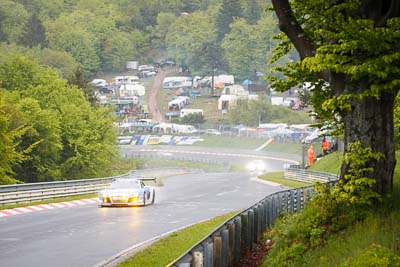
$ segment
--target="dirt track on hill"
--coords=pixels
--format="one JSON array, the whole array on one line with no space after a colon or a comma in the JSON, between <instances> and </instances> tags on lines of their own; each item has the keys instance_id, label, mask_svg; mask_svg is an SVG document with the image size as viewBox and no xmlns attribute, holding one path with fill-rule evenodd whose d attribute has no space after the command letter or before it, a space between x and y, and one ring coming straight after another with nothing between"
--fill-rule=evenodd
<instances>
[{"instance_id":1,"label":"dirt track on hill","mask_svg":"<svg viewBox=\"0 0 400 267\"><path fill-rule=\"evenodd\" d=\"M158 105L157 99L157 95L159 91L162 87L162 83L167 74L179 71L175 68L170 68L166 69L160 69L154 79L154 82L151 88L149 98L149 111L151 115L152 120L155 121L160 122L164 121L164 119L163 115L160 111Z\"/></svg>"}]
</instances>

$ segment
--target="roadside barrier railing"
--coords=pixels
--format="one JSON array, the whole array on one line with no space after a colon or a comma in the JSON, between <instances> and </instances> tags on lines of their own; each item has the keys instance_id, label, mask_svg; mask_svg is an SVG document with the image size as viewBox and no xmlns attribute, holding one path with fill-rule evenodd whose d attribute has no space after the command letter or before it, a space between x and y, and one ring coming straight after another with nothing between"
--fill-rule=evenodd
<instances>
[{"instance_id":1,"label":"roadside barrier railing","mask_svg":"<svg viewBox=\"0 0 400 267\"><path fill-rule=\"evenodd\" d=\"M49 182L33 183L9 185L0 186L0 205L22 203L38 201L54 198L71 196L95 193L105 188L113 180L111 179L128 177L132 173L128 173L118 176L100 178L76 180L61 181Z\"/></svg>"},{"instance_id":2,"label":"roadside barrier railing","mask_svg":"<svg viewBox=\"0 0 400 267\"><path fill-rule=\"evenodd\" d=\"M121 175L102 178L98 178L77 180L58 181L52 182L30 183L23 184L5 185L0 186L0 205L26 203L55 198L72 196L96 193L105 188L110 184L113 179L122 178L146 176L146 172L150 171L152 176L163 176L187 172L186 168L163 168L156 171L151 169L147 170L135 170Z\"/></svg>"},{"instance_id":3,"label":"roadside barrier railing","mask_svg":"<svg viewBox=\"0 0 400 267\"><path fill-rule=\"evenodd\" d=\"M221 266L231 266L239 262L244 252L253 249L264 233L275 221L281 214L288 213L292 213L300 210L308 203L314 192L314 186L288 190L275 193L267 196L257 203L245 210L230 218L183 254L167 266L172 267L192 267L202 266L206 267ZM331 186L335 183L336 175L325 174ZM305 171L311 176L315 173L313 172Z\"/></svg>"},{"instance_id":4,"label":"roadside barrier railing","mask_svg":"<svg viewBox=\"0 0 400 267\"><path fill-rule=\"evenodd\" d=\"M338 180L339 176L337 175L323 172L306 170L301 168L300 165L287 165L284 169L284 178L287 179L299 181L309 183L319 182L324 183Z\"/></svg>"}]
</instances>

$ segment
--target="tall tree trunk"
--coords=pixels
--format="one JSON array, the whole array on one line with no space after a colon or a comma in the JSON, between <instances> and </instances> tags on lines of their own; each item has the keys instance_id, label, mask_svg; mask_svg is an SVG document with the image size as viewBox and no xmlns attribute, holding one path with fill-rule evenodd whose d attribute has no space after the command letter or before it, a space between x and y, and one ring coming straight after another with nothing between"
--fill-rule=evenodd
<instances>
[{"instance_id":1,"label":"tall tree trunk","mask_svg":"<svg viewBox=\"0 0 400 267\"><path fill-rule=\"evenodd\" d=\"M363 147L371 147L374 152L382 153L385 156L379 160L373 160L367 165L373 167L373 172L367 175L371 178L375 179L376 182L374 190L379 193L384 194L392 191L393 183L393 174L396 161L395 157L393 113L394 102L397 92L382 92L379 97L367 97L360 99L355 99L351 102L352 107L350 111L343 115L345 137L345 154L347 151L348 144L353 142L360 141ZM349 167L346 163L342 163L341 180L347 172Z\"/></svg>"}]
</instances>

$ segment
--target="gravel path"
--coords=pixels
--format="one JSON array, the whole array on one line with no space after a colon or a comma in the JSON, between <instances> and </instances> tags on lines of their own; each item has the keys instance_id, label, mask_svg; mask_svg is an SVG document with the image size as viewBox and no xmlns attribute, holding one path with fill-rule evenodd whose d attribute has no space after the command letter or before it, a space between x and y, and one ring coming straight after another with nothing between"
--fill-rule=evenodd
<instances>
[{"instance_id":1,"label":"gravel path","mask_svg":"<svg viewBox=\"0 0 400 267\"><path fill-rule=\"evenodd\" d=\"M169 68L167 69L159 69L159 71L155 77L153 85L152 85L149 97L149 111L151 115L151 117L153 121L162 122L164 119L163 115L160 110L158 106L157 97L158 92L162 87L162 83L167 74L178 71L177 68Z\"/></svg>"}]
</instances>

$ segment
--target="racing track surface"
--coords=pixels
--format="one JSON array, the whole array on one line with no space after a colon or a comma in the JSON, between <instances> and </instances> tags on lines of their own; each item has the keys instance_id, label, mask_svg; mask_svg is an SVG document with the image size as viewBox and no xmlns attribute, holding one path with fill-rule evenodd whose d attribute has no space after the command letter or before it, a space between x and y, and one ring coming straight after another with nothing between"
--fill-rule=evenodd
<instances>
[{"instance_id":1,"label":"racing track surface","mask_svg":"<svg viewBox=\"0 0 400 267\"><path fill-rule=\"evenodd\" d=\"M233 211L247 208L267 195L285 188L269 185L250 180L252 174L246 173L196 173L174 176L163 180L164 186L156 188L156 202L154 206L126 208L98 208L96 204L92 204L26 213L12 216L0 217L0 266L20 267L18 266L56 266L60 267L67 266L81 267L94 266L101 266L104 261L111 258L127 248L158 236L164 233L207 219ZM281 169L282 161L278 164L273 161L269 164L277 169Z\"/></svg>"}]
</instances>

